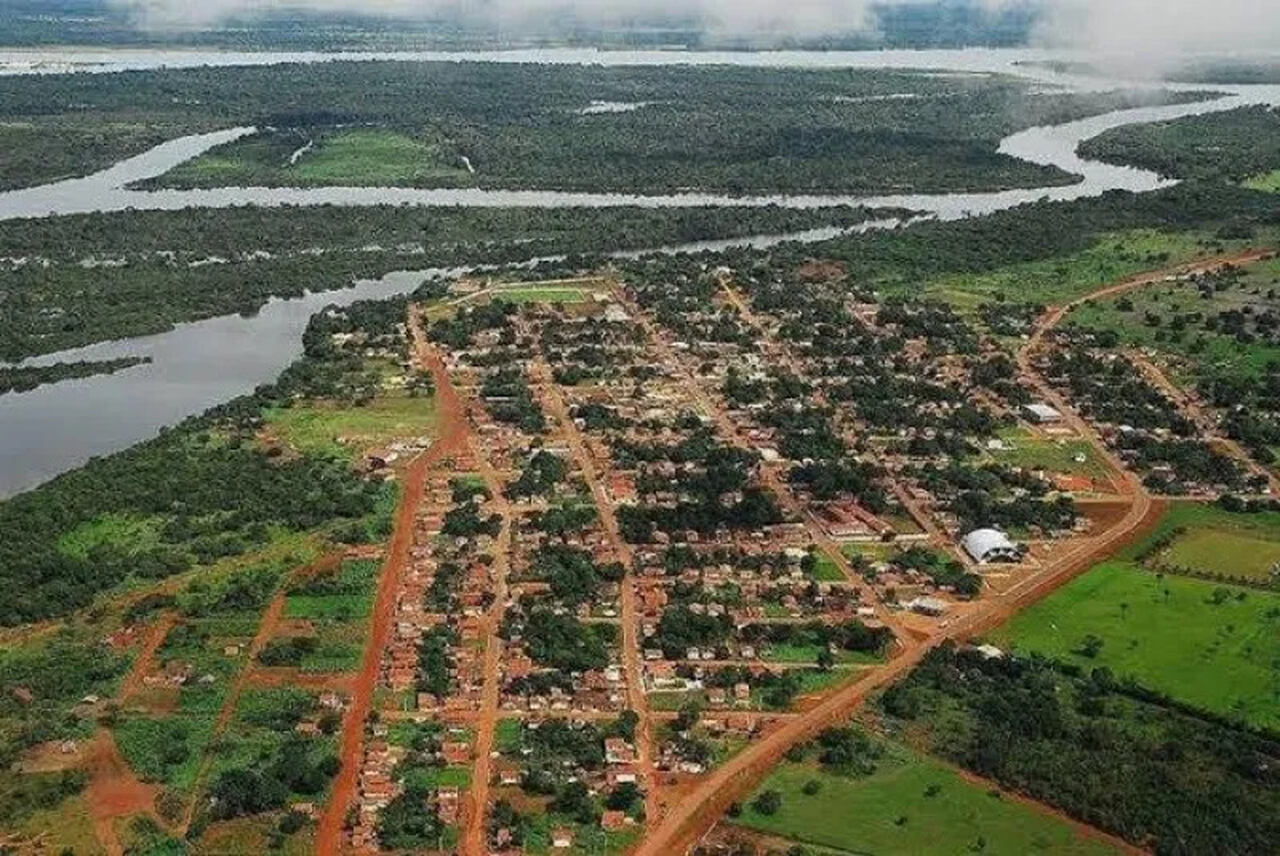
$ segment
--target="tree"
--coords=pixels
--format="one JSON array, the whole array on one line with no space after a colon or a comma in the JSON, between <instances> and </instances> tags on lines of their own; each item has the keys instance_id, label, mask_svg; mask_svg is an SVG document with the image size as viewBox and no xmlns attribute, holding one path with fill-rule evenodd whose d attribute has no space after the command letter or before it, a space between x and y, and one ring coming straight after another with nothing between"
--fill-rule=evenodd
<instances>
[{"instance_id":1,"label":"tree","mask_svg":"<svg viewBox=\"0 0 1280 856\"><path fill-rule=\"evenodd\" d=\"M1081 655L1091 659L1096 658L1101 651L1104 645L1104 640L1100 637L1094 634L1089 634L1084 637L1077 652Z\"/></svg>"},{"instance_id":2,"label":"tree","mask_svg":"<svg viewBox=\"0 0 1280 856\"><path fill-rule=\"evenodd\" d=\"M782 807L782 797L781 793L775 790L768 790L763 792L753 801L752 806L757 813L768 816L774 815Z\"/></svg>"}]
</instances>

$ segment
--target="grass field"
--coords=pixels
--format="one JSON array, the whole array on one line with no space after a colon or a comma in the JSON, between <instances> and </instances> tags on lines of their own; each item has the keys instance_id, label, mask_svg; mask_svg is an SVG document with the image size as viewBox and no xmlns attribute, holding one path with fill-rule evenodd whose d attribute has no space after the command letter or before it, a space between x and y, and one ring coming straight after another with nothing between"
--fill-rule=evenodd
<instances>
[{"instance_id":1,"label":"grass field","mask_svg":"<svg viewBox=\"0 0 1280 856\"><path fill-rule=\"evenodd\" d=\"M1087 250L1073 255L1005 267L988 273L949 276L929 283L925 291L929 296L953 303L959 312L1002 294L1009 300L1061 303L1084 294L1102 285L1153 269L1177 264L1210 253L1202 237L1192 233L1165 233L1154 230L1134 230L1107 236Z\"/></svg>"},{"instance_id":2,"label":"grass field","mask_svg":"<svg viewBox=\"0 0 1280 856\"><path fill-rule=\"evenodd\" d=\"M270 410L267 414L268 423L282 440L298 451L320 453L349 459L366 450L398 439L427 435L433 430L435 417L432 399L401 396L381 396L364 407L333 407L320 404L311 404ZM345 437L348 443L338 442Z\"/></svg>"},{"instance_id":3,"label":"grass field","mask_svg":"<svg viewBox=\"0 0 1280 856\"><path fill-rule=\"evenodd\" d=\"M844 582L846 577L836 562L820 550L815 555L816 560L812 574L814 579L821 582Z\"/></svg>"},{"instance_id":4,"label":"grass field","mask_svg":"<svg viewBox=\"0 0 1280 856\"><path fill-rule=\"evenodd\" d=\"M1150 537L1122 554L1120 558L1131 559L1149 545L1172 538L1170 544L1145 560L1147 568L1173 573L1186 569L1196 573L1217 575L1250 584L1267 584L1272 580L1271 569L1280 559L1280 513L1237 514L1209 505L1183 503L1169 508Z\"/></svg>"},{"instance_id":5,"label":"grass field","mask_svg":"<svg viewBox=\"0 0 1280 856\"><path fill-rule=\"evenodd\" d=\"M521 720L514 718L502 718L497 723L495 733L495 748L500 752L506 755L514 755L520 751L521 744L522 724Z\"/></svg>"},{"instance_id":6,"label":"grass field","mask_svg":"<svg viewBox=\"0 0 1280 856\"><path fill-rule=\"evenodd\" d=\"M1275 569L1280 563L1280 538L1270 539L1219 529L1194 529L1179 537L1162 555L1162 562L1171 566L1206 573L1222 573L1225 567L1231 576L1268 584L1273 578Z\"/></svg>"},{"instance_id":7,"label":"grass field","mask_svg":"<svg viewBox=\"0 0 1280 856\"><path fill-rule=\"evenodd\" d=\"M1132 676L1145 685L1202 708L1239 717L1255 725L1280 728L1280 595L1170 575L1160 576L1119 560L1098 566L992 633L991 640L1002 647L1054 656L1086 667L1107 666L1121 677ZM1093 658L1081 652L1083 640L1092 634L1103 641Z\"/></svg>"},{"instance_id":8,"label":"grass field","mask_svg":"<svg viewBox=\"0 0 1280 856\"><path fill-rule=\"evenodd\" d=\"M459 162L456 166L447 164L437 147L397 132L382 130L356 130L334 134L318 141L314 150L301 157L296 165L283 171L283 178L305 185L412 186L444 180L464 180L468 174Z\"/></svg>"},{"instance_id":9,"label":"grass field","mask_svg":"<svg viewBox=\"0 0 1280 856\"><path fill-rule=\"evenodd\" d=\"M1256 377L1264 371L1269 362L1280 359L1280 349L1268 344L1265 335L1246 343L1225 331L1207 331L1201 323L1191 322L1180 336L1169 335L1174 318L1202 313L1210 318L1222 312L1245 311L1256 313L1280 311L1280 302L1274 295L1276 283L1280 281L1280 260L1270 260L1249 265L1246 276L1231 286L1215 292L1210 300L1202 299L1195 285L1183 282L1162 283L1131 291L1125 295L1080 305L1067 318L1069 324L1090 330L1114 332L1122 343L1135 347L1152 348L1174 355L1193 367L1192 375L1207 372ZM1159 326L1148 323L1148 319L1160 319ZM1120 309L1131 304L1132 309Z\"/></svg>"},{"instance_id":10,"label":"grass field","mask_svg":"<svg viewBox=\"0 0 1280 856\"><path fill-rule=\"evenodd\" d=\"M92 549L99 547L109 547L136 553L155 548L160 544L160 532L166 520L162 517L119 514L108 514L80 525L61 537L58 542L59 551L69 557L86 559Z\"/></svg>"},{"instance_id":11,"label":"grass field","mask_svg":"<svg viewBox=\"0 0 1280 856\"><path fill-rule=\"evenodd\" d=\"M589 289L568 287L548 287L530 286L528 287L502 288L495 291L493 296L514 303L576 303L586 301L591 293Z\"/></svg>"},{"instance_id":12,"label":"grass field","mask_svg":"<svg viewBox=\"0 0 1280 856\"><path fill-rule=\"evenodd\" d=\"M40 846L31 852L62 853L74 853L78 856L97 856L106 852L96 838L87 804L83 796L73 796L64 800L55 808L38 811L23 819L19 829L13 830L24 836L40 836Z\"/></svg>"},{"instance_id":13,"label":"grass field","mask_svg":"<svg viewBox=\"0 0 1280 856\"><path fill-rule=\"evenodd\" d=\"M815 663L821 648L816 645L770 645L765 659L768 661L780 663L799 663L810 664ZM835 655L835 662L843 664L864 664L880 662L881 658L869 654L840 650Z\"/></svg>"},{"instance_id":14,"label":"grass field","mask_svg":"<svg viewBox=\"0 0 1280 856\"><path fill-rule=\"evenodd\" d=\"M1252 189L1270 192L1280 192L1280 170L1276 170L1271 172L1256 176L1246 181L1243 185Z\"/></svg>"},{"instance_id":15,"label":"grass field","mask_svg":"<svg viewBox=\"0 0 1280 856\"><path fill-rule=\"evenodd\" d=\"M780 811L768 817L758 812L746 801L741 816L733 822L757 831L852 854L918 856L980 852L988 856L1027 856L1032 853L1059 856L1099 856L1117 851L1103 844L1080 838L1068 824L1024 805L993 796L938 763L893 746L874 773L861 779L832 775L810 764L783 763L759 786L757 794L770 789L783 795ZM802 789L810 780L820 783L820 791L807 796Z\"/></svg>"},{"instance_id":16,"label":"grass field","mask_svg":"<svg viewBox=\"0 0 1280 856\"><path fill-rule=\"evenodd\" d=\"M1012 466L1034 469L1043 469L1050 472L1085 476L1096 479L1105 478L1108 472L1106 464L1092 444L1082 440L1058 440L1036 434L1024 428L1012 428L1001 432L999 436L1007 448L987 452L992 460Z\"/></svg>"},{"instance_id":17,"label":"grass field","mask_svg":"<svg viewBox=\"0 0 1280 856\"><path fill-rule=\"evenodd\" d=\"M340 185L353 186L419 186L468 184L469 174L458 159L455 163L430 143L393 130L360 129L336 132L316 139L313 147L290 165L291 154L307 142L295 135L286 138L268 133L252 136L215 149L173 170L165 179L202 186L235 185L310 186Z\"/></svg>"}]
</instances>

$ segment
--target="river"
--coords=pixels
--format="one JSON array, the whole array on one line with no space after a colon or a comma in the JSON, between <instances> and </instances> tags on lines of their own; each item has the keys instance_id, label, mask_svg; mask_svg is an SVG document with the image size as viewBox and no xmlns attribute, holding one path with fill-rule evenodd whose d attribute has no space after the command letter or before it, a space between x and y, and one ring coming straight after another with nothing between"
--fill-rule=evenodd
<instances>
[{"instance_id":1,"label":"river","mask_svg":"<svg viewBox=\"0 0 1280 856\"><path fill-rule=\"evenodd\" d=\"M0 397L0 498L26 490L95 456L121 450L182 419L270 381L301 352L300 335L309 317L324 306L407 293L436 271L402 271L340 291L270 302L253 317L228 316L179 326L170 332L45 355L27 364L148 355L154 361L113 375L87 378ZM394 188L231 188L212 190L143 192L126 189L131 183L159 175L213 147L252 132L246 127L174 140L90 177L0 194L0 219L143 208L170 210L243 205L390 204L505 207L612 206L674 207L695 205L811 207L841 205L908 208L946 219L984 214L1043 198L1066 200L1098 195L1113 188L1145 193L1167 184L1154 173L1082 160L1075 151L1079 143L1112 127L1217 111L1254 103L1280 104L1280 86L1213 86L1227 96L1211 101L1118 111L1056 126L1032 128L1013 134L1000 143L1002 153L1082 175L1083 181L1069 186L997 192L884 196L731 196L693 193L647 196L539 191L425 190ZM157 51L0 51L0 75L78 71L105 73L144 68L334 61L338 59L533 62L593 64L729 64L763 67L928 69L942 73L1011 73L1074 90L1115 88L1125 82L1063 76L1025 63L1065 57L1061 54L1015 50L834 52L706 52L559 50L509 52L352 54L253 54ZM766 246L784 239L815 241L833 237L839 230L820 229L805 233L661 248L668 253L742 244ZM867 224L864 229L893 227L891 222Z\"/></svg>"}]
</instances>

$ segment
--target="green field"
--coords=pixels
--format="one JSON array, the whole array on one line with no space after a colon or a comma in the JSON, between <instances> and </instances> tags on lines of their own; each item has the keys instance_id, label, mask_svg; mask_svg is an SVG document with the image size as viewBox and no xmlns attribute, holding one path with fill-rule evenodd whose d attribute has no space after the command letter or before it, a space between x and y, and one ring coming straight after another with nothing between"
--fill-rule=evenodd
<instances>
[{"instance_id":1,"label":"green field","mask_svg":"<svg viewBox=\"0 0 1280 856\"><path fill-rule=\"evenodd\" d=\"M316 139L313 148L298 157L296 163L290 164L292 153L306 145L306 140L295 135L288 138L267 134L255 136L220 147L178 167L166 176L166 180L206 186L236 184L286 186L397 186L466 185L469 174L457 158L442 154L437 146L397 131L362 129L334 132Z\"/></svg>"},{"instance_id":2,"label":"green field","mask_svg":"<svg viewBox=\"0 0 1280 856\"><path fill-rule=\"evenodd\" d=\"M1042 854L1061 856L1099 856L1117 851L1103 844L1080 838L1071 827L1059 820L1024 805L997 797L966 781L946 766L894 746L869 777L856 778L834 775L810 764L784 763L761 784L756 793L772 790L782 794L781 810L769 817L760 813L747 801L736 823L758 831L851 854L919 856L980 852L988 856ZM821 784L817 794L807 796L802 789L811 780Z\"/></svg>"},{"instance_id":3,"label":"green field","mask_svg":"<svg viewBox=\"0 0 1280 856\"><path fill-rule=\"evenodd\" d=\"M360 130L338 133L324 138L317 143L315 150L301 157L295 165L284 172L300 184L315 185L348 184L370 186L409 186L446 180L450 183L464 183L468 174L458 161L450 166L436 146L393 131L377 130Z\"/></svg>"},{"instance_id":4,"label":"green field","mask_svg":"<svg viewBox=\"0 0 1280 856\"><path fill-rule=\"evenodd\" d=\"M991 634L996 645L1058 657L1085 667L1107 666L1119 677L1132 676L1145 685L1207 710L1239 716L1253 725L1280 727L1280 595L1171 575L1160 576L1120 560L1099 565ZM1103 646L1091 658L1080 651L1086 636L1100 637Z\"/></svg>"},{"instance_id":5,"label":"green field","mask_svg":"<svg viewBox=\"0 0 1280 856\"><path fill-rule=\"evenodd\" d=\"M790 645L774 644L767 647L769 652L764 659L771 662L784 663L796 663L811 664L816 662L821 648L817 645ZM867 664L880 662L881 658L871 654L841 650L835 653L834 658L836 663L843 664Z\"/></svg>"},{"instance_id":6,"label":"green field","mask_svg":"<svg viewBox=\"0 0 1280 856\"><path fill-rule=\"evenodd\" d=\"M1012 466L1034 469L1043 469L1050 472L1087 476L1096 479L1104 479L1108 474L1108 467L1092 444L1082 440L1058 440L1037 435L1024 428L1012 428L1001 432L999 436L1007 448L987 452L992 460ZM1083 457L1084 461L1078 461L1077 457Z\"/></svg>"},{"instance_id":7,"label":"green field","mask_svg":"<svg viewBox=\"0 0 1280 856\"><path fill-rule=\"evenodd\" d=\"M1211 505L1184 503L1173 506L1165 513L1154 532L1144 541L1121 554L1121 558L1130 559L1148 552L1142 563L1150 570L1171 573L1186 571L1249 584L1268 585L1272 580L1271 569L1280 558L1280 512L1233 513Z\"/></svg>"},{"instance_id":8,"label":"green field","mask_svg":"<svg viewBox=\"0 0 1280 856\"><path fill-rule=\"evenodd\" d=\"M288 445L302 453L321 453L350 459L360 452L399 439L430 434L434 427L434 407L431 399L402 396L381 396L364 407L341 407L313 404L269 410L266 415L269 426ZM345 437L348 443L338 442Z\"/></svg>"},{"instance_id":9,"label":"green field","mask_svg":"<svg viewBox=\"0 0 1280 856\"><path fill-rule=\"evenodd\" d=\"M180 715L163 718L128 717L113 730L116 742L124 758L139 777L145 781L159 783L185 791L193 787L202 758L213 732L213 719L209 716L191 716Z\"/></svg>"},{"instance_id":10,"label":"green field","mask_svg":"<svg viewBox=\"0 0 1280 856\"><path fill-rule=\"evenodd\" d=\"M1142 272L1187 261L1210 252L1203 237L1194 233L1169 233L1148 229L1140 229L1104 237L1087 250L1076 254L1004 267L988 273L948 276L928 283L926 295L952 303L960 310L1002 295L1014 300L1033 300L1051 304L1060 303L1083 295L1100 286Z\"/></svg>"},{"instance_id":11,"label":"green field","mask_svg":"<svg viewBox=\"0 0 1280 856\"><path fill-rule=\"evenodd\" d=\"M586 288L529 286L530 287L502 288L495 291L494 297L515 303L573 303L584 302L592 292Z\"/></svg>"},{"instance_id":12,"label":"green field","mask_svg":"<svg viewBox=\"0 0 1280 856\"><path fill-rule=\"evenodd\" d=\"M1243 183L1247 188L1270 192L1280 192L1280 170L1276 170L1271 172L1256 176Z\"/></svg>"},{"instance_id":13,"label":"green field","mask_svg":"<svg viewBox=\"0 0 1280 856\"><path fill-rule=\"evenodd\" d=\"M1113 332L1123 344L1166 352L1186 362L1192 369L1189 376L1178 377L1186 372L1174 372L1174 381L1193 380L1196 374L1206 373L1256 377L1262 374L1270 362L1280 359L1280 348L1268 344L1265 335L1246 342L1227 332L1206 330L1201 322L1190 322L1180 334L1173 333L1176 318L1197 316L1215 317L1224 312L1244 312L1252 314L1280 311L1280 300L1276 296L1276 285L1280 280L1280 260L1273 259L1249 265L1245 276L1227 287L1215 291L1210 299L1202 299L1196 285L1186 282L1158 283L1115 297L1083 304L1072 311L1067 320L1070 325L1090 330Z\"/></svg>"},{"instance_id":14,"label":"green field","mask_svg":"<svg viewBox=\"0 0 1280 856\"><path fill-rule=\"evenodd\" d=\"M166 519L158 516L146 516L134 514L109 514L82 524L59 538L57 547L61 554L71 557L87 559L90 552L96 548L113 548L132 553L142 552L154 548L160 544L160 534Z\"/></svg>"},{"instance_id":15,"label":"green field","mask_svg":"<svg viewBox=\"0 0 1280 856\"><path fill-rule=\"evenodd\" d=\"M1230 576L1267 584L1275 577L1274 571L1280 563L1280 538L1270 539L1219 529L1195 529L1177 538L1169 548L1162 553L1161 562L1175 568L1183 568L1202 573L1222 573L1228 568Z\"/></svg>"},{"instance_id":16,"label":"green field","mask_svg":"<svg viewBox=\"0 0 1280 856\"><path fill-rule=\"evenodd\" d=\"M814 579L821 582L843 582L847 579L838 564L823 551L818 551L814 553L815 563L812 574Z\"/></svg>"}]
</instances>

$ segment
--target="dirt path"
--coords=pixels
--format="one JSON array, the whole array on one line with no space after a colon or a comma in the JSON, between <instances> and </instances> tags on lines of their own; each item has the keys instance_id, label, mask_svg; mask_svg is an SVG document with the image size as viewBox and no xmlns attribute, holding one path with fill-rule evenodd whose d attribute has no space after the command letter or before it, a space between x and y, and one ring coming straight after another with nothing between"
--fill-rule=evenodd
<instances>
[{"instance_id":1,"label":"dirt path","mask_svg":"<svg viewBox=\"0 0 1280 856\"><path fill-rule=\"evenodd\" d=\"M129 697L142 688L144 678L152 672L156 653L178 620L175 612L165 611L148 631L148 634L130 670L123 680L116 695L118 703L123 707Z\"/></svg>"},{"instance_id":2,"label":"dirt path","mask_svg":"<svg viewBox=\"0 0 1280 856\"><path fill-rule=\"evenodd\" d=\"M316 837L316 852L325 856L335 856L344 850L344 823L348 807L355 802L363 748L364 726L373 706L384 651L389 643L394 625L395 598L407 566L412 545L417 511L424 494L427 473L434 464L461 449L465 433L465 417L442 360L426 341L415 306L410 306L408 319L414 345L413 356L418 366L429 370L435 385L438 435L431 448L411 462L404 479L392 537L387 549L371 619L372 625L360 670L353 683L351 700L343 719L340 746L341 767L334 783L332 794L320 819Z\"/></svg>"},{"instance_id":3,"label":"dirt path","mask_svg":"<svg viewBox=\"0 0 1280 856\"><path fill-rule=\"evenodd\" d=\"M150 814L154 817L154 803L158 788L139 781L125 762L110 732L104 729L95 736L88 760L90 779L84 793L96 838L109 856L122 856L124 851L116 829L117 821L137 814Z\"/></svg>"},{"instance_id":4,"label":"dirt path","mask_svg":"<svg viewBox=\"0 0 1280 856\"><path fill-rule=\"evenodd\" d=\"M1093 444L1116 473L1119 489L1132 501L1126 513L1106 531L1084 540L1059 554L1026 579L925 639L901 638L904 645L898 657L833 694L803 716L790 721L764 739L752 744L701 781L636 848L636 856L658 856L687 852L719 818L732 802L742 798L774 767L792 745L812 737L823 728L844 719L874 691L903 677L932 649L948 639L968 639L1001 624L1022 608L1043 598L1150 529L1158 520L1164 505L1150 498L1135 474L1123 468L1098 435L1036 374L1031 358L1043 344L1045 335L1060 323L1073 306L1162 280L1172 272L1161 271L1102 288L1042 317L1017 359L1023 371L1081 434ZM1173 269L1178 273L1208 271L1226 264L1254 261L1268 253L1257 251L1203 261Z\"/></svg>"},{"instance_id":5,"label":"dirt path","mask_svg":"<svg viewBox=\"0 0 1280 856\"><path fill-rule=\"evenodd\" d=\"M499 633L508 597L507 580L509 571L513 520L512 509L502 495L503 484L487 458L479 449L473 449L481 475L496 504L497 513L502 514L502 526L494 546L494 601L485 618L483 633L486 642L481 710L474 726L476 734L472 780L460 851L467 856L482 856L486 851L486 819L497 725L500 715L502 642Z\"/></svg>"},{"instance_id":6,"label":"dirt path","mask_svg":"<svg viewBox=\"0 0 1280 856\"><path fill-rule=\"evenodd\" d=\"M639 632L640 618L637 610L634 571L634 552L621 534L613 503L601 482L581 433L574 422L546 364L540 361L533 374L543 393L544 404L561 427L571 452L594 498L601 523L628 573L621 586L620 607L623 664L627 688L628 706L639 718L636 731L637 764L644 787L646 806L646 826L655 823L661 818L661 803L654 760L655 755L651 719L644 686L641 662Z\"/></svg>"}]
</instances>

